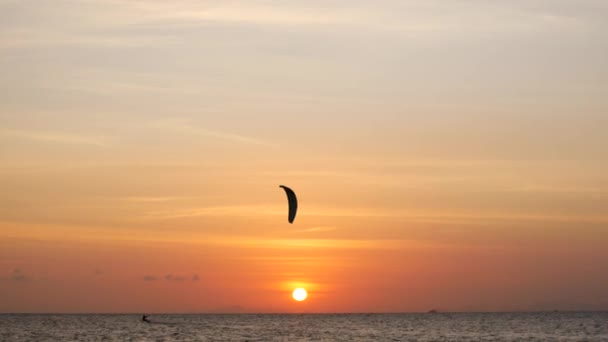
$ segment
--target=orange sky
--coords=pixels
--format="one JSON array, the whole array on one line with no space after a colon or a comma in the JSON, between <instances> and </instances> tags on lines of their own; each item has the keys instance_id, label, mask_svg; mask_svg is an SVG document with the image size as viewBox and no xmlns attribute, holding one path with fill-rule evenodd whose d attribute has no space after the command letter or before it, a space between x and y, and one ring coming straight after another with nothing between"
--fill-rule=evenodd
<instances>
[{"instance_id":1,"label":"orange sky","mask_svg":"<svg viewBox=\"0 0 608 342\"><path fill-rule=\"evenodd\" d=\"M608 87L606 6L585 0L572 5L555 1L465 2L383 0L376 2L268 2L102 2L90 1L24 2L0 4L0 89L0 312L379 312L445 310L473 311L608 309L608 229L607 91ZM287 202L279 184L291 186L299 195L300 209L294 225L287 222ZM298 304L290 296L296 286L308 289L309 299Z\"/></svg>"}]
</instances>

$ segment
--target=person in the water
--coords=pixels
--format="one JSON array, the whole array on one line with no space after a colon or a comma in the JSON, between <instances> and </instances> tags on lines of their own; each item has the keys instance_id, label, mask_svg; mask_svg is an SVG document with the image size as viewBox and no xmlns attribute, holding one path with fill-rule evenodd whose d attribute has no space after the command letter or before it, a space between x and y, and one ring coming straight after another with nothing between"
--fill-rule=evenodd
<instances>
[{"instance_id":1,"label":"person in the water","mask_svg":"<svg viewBox=\"0 0 608 342\"><path fill-rule=\"evenodd\" d=\"M142 317L142 321L145 322L150 323L150 322L147 317L149 316L147 315L143 315Z\"/></svg>"}]
</instances>

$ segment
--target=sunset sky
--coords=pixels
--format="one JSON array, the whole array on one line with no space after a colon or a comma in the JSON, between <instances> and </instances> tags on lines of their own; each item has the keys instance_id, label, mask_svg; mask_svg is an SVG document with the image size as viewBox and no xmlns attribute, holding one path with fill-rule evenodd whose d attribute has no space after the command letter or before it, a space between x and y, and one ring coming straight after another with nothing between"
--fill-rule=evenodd
<instances>
[{"instance_id":1,"label":"sunset sky","mask_svg":"<svg viewBox=\"0 0 608 342\"><path fill-rule=\"evenodd\" d=\"M608 309L608 2L601 0L553 0L199 1L42 1L0 0L0 312L349 312L474 311ZM295 223L287 223L287 202L281 184L294 188L301 203ZM308 289L308 299L297 303L290 296L296 286Z\"/></svg>"}]
</instances>

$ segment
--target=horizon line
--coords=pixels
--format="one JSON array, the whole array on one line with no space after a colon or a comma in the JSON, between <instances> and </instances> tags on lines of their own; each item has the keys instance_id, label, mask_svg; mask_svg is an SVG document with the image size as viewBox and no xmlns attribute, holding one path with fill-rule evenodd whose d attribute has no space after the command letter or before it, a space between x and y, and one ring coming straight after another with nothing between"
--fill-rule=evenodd
<instances>
[{"instance_id":1,"label":"horizon line","mask_svg":"<svg viewBox=\"0 0 608 342\"><path fill-rule=\"evenodd\" d=\"M507 310L503 311L499 310L481 311L443 311L439 310L419 311L383 311L373 312L369 311L351 312L256 312L236 312L232 311L220 312L145 312L146 315L370 315L393 314L427 314L431 315L442 314L476 314L529 313L557 313L580 312L608 312L608 308L600 309L570 309L562 310L558 309L552 310ZM0 315L143 315L143 312L0 312Z\"/></svg>"}]
</instances>

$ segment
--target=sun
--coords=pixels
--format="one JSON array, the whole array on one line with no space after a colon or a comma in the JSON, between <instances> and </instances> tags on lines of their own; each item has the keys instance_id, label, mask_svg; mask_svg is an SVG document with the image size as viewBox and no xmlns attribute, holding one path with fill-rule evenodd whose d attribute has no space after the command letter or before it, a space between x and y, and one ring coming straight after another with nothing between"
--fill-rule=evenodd
<instances>
[{"instance_id":1,"label":"sun","mask_svg":"<svg viewBox=\"0 0 608 342\"><path fill-rule=\"evenodd\" d=\"M298 288L294 289L292 294L293 298L297 301L302 301L306 299L307 297L307 291L303 288Z\"/></svg>"}]
</instances>

